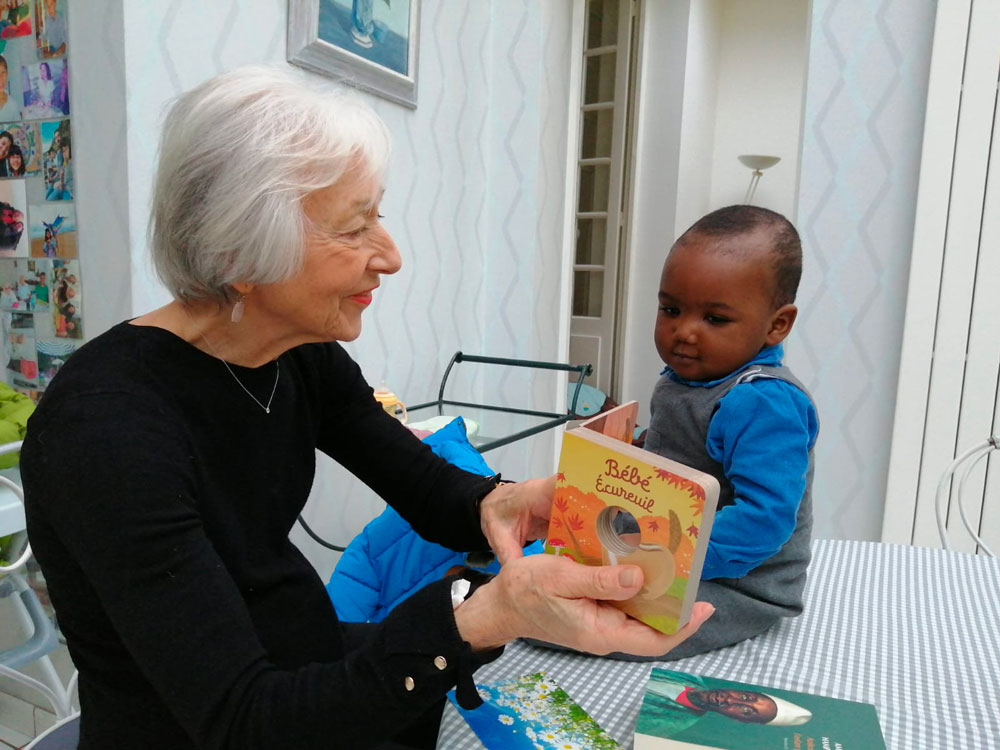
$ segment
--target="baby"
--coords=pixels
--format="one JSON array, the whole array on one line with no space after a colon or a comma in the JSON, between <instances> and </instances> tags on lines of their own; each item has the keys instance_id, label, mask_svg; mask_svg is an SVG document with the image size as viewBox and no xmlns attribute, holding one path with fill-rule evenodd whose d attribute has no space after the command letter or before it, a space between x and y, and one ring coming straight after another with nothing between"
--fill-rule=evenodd
<instances>
[{"instance_id":1,"label":"baby","mask_svg":"<svg viewBox=\"0 0 1000 750\"><path fill-rule=\"evenodd\" d=\"M791 331L798 312L794 302L802 266L801 242L793 225L781 215L760 207L738 205L720 209L701 218L673 244L663 267L654 337L656 348L666 367L651 396L651 419L644 448L716 476L722 489L703 569L698 599L714 603L717 612L696 634L664 657L676 659L739 642L765 631L782 617L796 616L802 612L802 593L810 558L812 453L818 432L818 418L812 399L801 383L782 364L782 343Z\"/></svg>"}]
</instances>

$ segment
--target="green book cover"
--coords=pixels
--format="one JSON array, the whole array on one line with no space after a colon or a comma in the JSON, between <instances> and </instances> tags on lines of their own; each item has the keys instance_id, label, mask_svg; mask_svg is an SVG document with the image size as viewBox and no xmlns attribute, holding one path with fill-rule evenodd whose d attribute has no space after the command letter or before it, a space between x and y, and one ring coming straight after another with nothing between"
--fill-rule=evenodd
<instances>
[{"instance_id":1,"label":"green book cover","mask_svg":"<svg viewBox=\"0 0 1000 750\"><path fill-rule=\"evenodd\" d=\"M886 750L874 705L654 668L648 680L635 731L634 750Z\"/></svg>"}]
</instances>

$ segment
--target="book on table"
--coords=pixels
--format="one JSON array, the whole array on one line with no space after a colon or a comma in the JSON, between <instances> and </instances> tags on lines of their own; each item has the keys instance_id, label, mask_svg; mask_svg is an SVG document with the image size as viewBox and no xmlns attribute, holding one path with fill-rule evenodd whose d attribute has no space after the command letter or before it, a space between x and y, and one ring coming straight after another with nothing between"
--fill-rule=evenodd
<instances>
[{"instance_id":1,"label":"book on table","mask_svg":"<svg viewBox=\"0 0 1000 750\"><path fill-rule=\"evenodd\" d=\"M653 667L647 683L634 732L634 750L886 750L877 714L873 705L857 702L662 669Z\"/></svg>"},{"instance_id":2,"label":"book on table","mask_svg":"<svg viewBox=\"0 0 1000 750\"><path fill-rule=\"evenodd\" d=\"M676 631L690 619L719 494L719 483L713 476L632 445L638 406L633 400L594 417L564 433L545 550L550 554L567 555L586 565L635 564L643 570L644 584L636 596L626 601L610 603L667 635Z\"/></svg>"},{"instance_id":3,"label":"book on table","mask_svg":"<svg viewBox=\"0 0 1000 750\"><path fill-rule=\"evenodd\" d=\"M562 750L566 748L576 748L580 750L621 750L621 746L546 673L541 672L504 680L477 684L477 689L484 704L473 710L463 709L458 703L453 689L447 696L487 750Z\"/></svg>"}]
</instances>

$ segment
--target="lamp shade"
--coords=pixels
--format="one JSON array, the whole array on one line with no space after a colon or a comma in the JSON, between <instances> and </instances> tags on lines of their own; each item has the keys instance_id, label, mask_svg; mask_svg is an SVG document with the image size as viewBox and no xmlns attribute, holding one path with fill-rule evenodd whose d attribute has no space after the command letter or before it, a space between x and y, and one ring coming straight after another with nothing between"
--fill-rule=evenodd
<instances>
[{"instance_id":1,"label":"lamp shade","mask_svg":"<svg viewBox=\"0 0 1000 750\"><path fill-rule=\"evenodd\" d=\"M739 155L738 160L745 166L751 169L758 170L766 169L778 163L782 157L768 155L750 154L748 155Z\"/></svg>"}]
</instances>

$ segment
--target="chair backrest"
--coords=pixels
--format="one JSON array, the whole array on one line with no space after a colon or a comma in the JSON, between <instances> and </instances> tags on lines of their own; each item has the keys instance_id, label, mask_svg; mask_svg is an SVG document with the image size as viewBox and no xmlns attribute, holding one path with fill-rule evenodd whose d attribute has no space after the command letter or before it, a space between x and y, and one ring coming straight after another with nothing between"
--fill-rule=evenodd
<instances>
[{"instance_id":1,"label":"chair backrest","mask_svg":"<svg viewBox=\"0 0 1000 750\"><path fill-rule=\"evenodd\" d=\"M27 542L24 520L23 504L24 498L23 492L19 484L8 477L0 473L0 494L6 489L13 494L15 502L11 502L9 493L6 497L0 496L0 537L13 534L21 539L11 544L9 551L13 552L16 558L0 565L0 577L21 569L29 561L31 554L30 546ZM0 457L20 450L23 441L16 441L0 445Z\"/></svg>"},{"instance_id":2,"label":"chair backrest","mask_svg":"<svg viewBox=\"0 0 1000 750\"><path fill-rule=\"evenodd\" d=\"M953 486L953 480L957 477L957 486L954 495L962 523L967 532L986 555L996 557L994 553L978 534L968 516L964 503L965 487L969 476L977 464L1000 446L1000 437L992 436L985 441L970 448L955 458L943 473L939 481L935 497L935 510L939 536L944 549L951 549L947 526L947 514L948 502Z\"/></svg>"},{"instance_id":3,"label":"chair backrest","mask_svg":"<svg viewBox=\"0 0 1000 750\"><path fill-rule=\"evenodd\" d=\"M25 528L23 506L24 495L19 483L0 473L0 530L6 534L12 532L18 538L13 545L17 559L0 567L0 599L12 603L14 612L28 636L25 641L0 649L0 675L33 688L46 696L52 704L57 716L61 719L69 716L73 710L71 697L75 675L68 687L64 685L48 656L59 644L55 627L23 571L32 555ZM0 445L0 456L20 450L21 441ZM23 666L34 664L42 679L38 679L20 671Z\"/></svg>"},{"instance_id":4,"label":"chair backrest","mask_svg":"<svg viewBox=\"0 0 1000 750\"><path fill-rule=\"evenodd\" d=\"M75 750L79 747L80 716L78 712L59 722L35 738L32 742L25 746L24 750Z\"/></svg>"}]
</instances>

